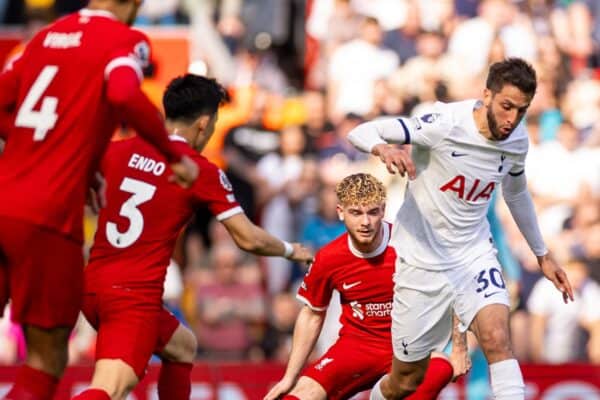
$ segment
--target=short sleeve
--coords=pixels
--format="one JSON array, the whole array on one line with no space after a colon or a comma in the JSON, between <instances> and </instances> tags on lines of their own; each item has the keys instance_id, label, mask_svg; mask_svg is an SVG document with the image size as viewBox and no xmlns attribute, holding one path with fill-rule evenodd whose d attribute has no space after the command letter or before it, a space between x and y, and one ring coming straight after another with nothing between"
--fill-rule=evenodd
<instances>
[{"instance_id":1,"label":"short sleeve","mask_svg":"<svg viewBox=\"0 0 600 400\"><path fill-rule=\"evenodd\" d=\"M195 200L201 203L206 204L218 221L222 221L232 216L243 212L243 210L237 201L233 192L233 188L225 173L215 165L207 161L199 163L199 167L200 173L198 178L191 189Z\"/></svg>"},{"instance_id":2,"label":"short sleeve","mask_svg":"<svg viewBox=\"0 0 600 400\"><path fill-rule=\"evenodd\" d=\"M119 43L111 54L107 62L104 73L106 79L114 69L125 66L133 69L136 73L141 82L143 79L143 69L149 66L151 58L151 48L149 40L145 34L136 30L129 30L125 38Z\"/></svg>"},{"instance_id":3,"label":"short sleeve","mask_svg":"<svg viewBox=\"0 0 600 400\"><path fill-rule=\"evenodd\" d=\"M297 292L297 298L303 303L315 311L325 311L329 304L332 295L333 289L329 275L325 264L322 259L321 254L318 252L315 257L315 260L306 274Z\"/></svg>"}]
</instances>

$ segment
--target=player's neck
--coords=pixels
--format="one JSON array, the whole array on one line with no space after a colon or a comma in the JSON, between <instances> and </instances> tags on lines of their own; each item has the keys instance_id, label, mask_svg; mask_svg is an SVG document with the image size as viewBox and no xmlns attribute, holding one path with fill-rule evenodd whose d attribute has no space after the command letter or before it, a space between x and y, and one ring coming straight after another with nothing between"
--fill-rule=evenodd
<instances>
[{"instance_id":1,"label":"player's neck","mask_svg":"<svg viewBox=\"0 0 600 400\"><path fill-rule=\"evenodd\" d=\"M486 107L481 103L478 108L477 106L473 109L472 113L475 123L475 125L479 133L484 137L489 140L493 139L492 138L491 134L487 120L486 111Z\"/></svg>"},{"instance_id":2,"label":"player's neck","mask_svg":"<svg viewBox=\"0 0 600 400\"><path fill-rule=\"evenodd\" d=\"M166 127L169 133L180 137L184 139L189 143L193 143L195 133L193 129L190 129L190 127L182 123L173 121L168 121L167 119L166 123Z\"/></svg>"}]
</instances>

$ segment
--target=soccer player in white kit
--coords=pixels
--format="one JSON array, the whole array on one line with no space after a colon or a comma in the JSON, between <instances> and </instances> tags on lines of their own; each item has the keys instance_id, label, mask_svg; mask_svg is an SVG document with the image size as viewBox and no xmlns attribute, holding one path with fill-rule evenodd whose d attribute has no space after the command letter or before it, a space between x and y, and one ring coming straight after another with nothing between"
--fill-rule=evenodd
<instances>
[{"instance_id":1,"label":"soccer player in white kit","mask_svg":"<svg viewBox=\"0 0 600 400\"><path fill-rule=\"evenodd\" d=\"M475 334L490 366L491 385L496 400L524 400L524 384L519 365L512 352L509 328L509 297L492 241L486 214L492 192L501 183L504 198L516 223L537 258L542 272L562 293L564 301L573 300L572 288L564 272L548 252L538 227L533 203L527 188L524 167L528 146L528 137L522 119L536 91L536 74L532 67L522 59L512 58L493 64L490 68L482 100L470 100L451 103L436 103L431 112L412 118L374 120L360 125L350 132L348 138L358 149L379 156L392 173L395 169L411 178L405 200L397 215L390 243L397 251L392 322L392 337L394 356L391 373L383 377L372 389L371 399L402 399L414 391L423 378L432 351L439 350L447 343L454 311L459 318L463 331L469 329ZM417 175L411 160L390 148L387 143L413 144L426 153L426 165Z\"/></svg>"}]
</instances>

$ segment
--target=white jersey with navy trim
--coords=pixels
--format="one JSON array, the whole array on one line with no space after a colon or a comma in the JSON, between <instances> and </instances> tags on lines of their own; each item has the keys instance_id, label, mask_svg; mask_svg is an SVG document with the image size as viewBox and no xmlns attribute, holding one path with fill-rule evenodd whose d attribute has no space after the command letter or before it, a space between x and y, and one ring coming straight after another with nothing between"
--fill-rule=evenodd
<instances>
[{"instance_id":1,"label":"white jersey with navy trim","mask_svg":"<svg viewBox=\"0 0 600 400\"><path fill-rule=\"evenodd\" d=\"M492 194L507 174L517 176L523 173L528 146L528 137L523 124L519 125L507 140L501 141L490 141L478 132L473 116L473 109L480 105L475 99L452 103L436 103L430 112L411 118L398 118L397 132L387 129L379 135L388 142L412 143L417 146L417 151L424 152L425 162L414 181L410 182L405 200L397 215L391 242L398 254L407 263L424 269L441 270L467 265L474 260L494 250L489 226L486 216Z\"/></svg>"}]
</instances>

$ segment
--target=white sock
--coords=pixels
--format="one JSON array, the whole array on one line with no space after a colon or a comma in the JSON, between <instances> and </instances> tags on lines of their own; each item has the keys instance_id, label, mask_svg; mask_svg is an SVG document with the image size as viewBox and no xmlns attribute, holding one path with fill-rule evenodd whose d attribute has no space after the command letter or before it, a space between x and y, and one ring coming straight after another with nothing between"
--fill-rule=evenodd
<instances>
[{"instance_id":1,"label":"white sock","mask_svg":"<svg viewBox=\"0 0 600 400\"><path fill-rule=\"evenodd\" d=\"M386 400L381 391L380 385L382 380L388 375L384 375L383 377L378 380L371 390L369 400Z\"/></svg>"},{"instance_id":2,"label":"white sock","mask_svg":"<svg viewBox=\"0 0 600 400\"><path fill-rule=\"evenodd\" d=\"M492 390L495 400L524 400L525 391L525 387L521 371L518 363L516 359L509 359L498 362L489 365Z\"/></svg>"}]
</instances>

